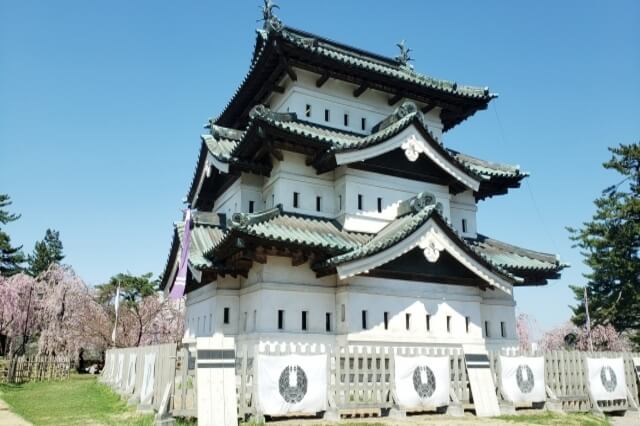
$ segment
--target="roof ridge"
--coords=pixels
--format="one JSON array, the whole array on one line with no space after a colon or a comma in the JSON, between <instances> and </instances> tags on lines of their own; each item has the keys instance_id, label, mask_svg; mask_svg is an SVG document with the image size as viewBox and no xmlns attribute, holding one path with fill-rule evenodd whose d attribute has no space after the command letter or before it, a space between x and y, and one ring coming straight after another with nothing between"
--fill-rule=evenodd
<instances>
[{"instance_id":1,"label":"roof ridge","mask_svg":"<svg viewBox=\"0 0 640 426\"><path fill-rule=\"evenodd\" d=\"M485 243L500 248L505 248L513 251L514 253L537 260L548 262L553 262L559 265L568 265L561 262L558 256L555 254L537 251L521 247L515 245L491 238L483 234L477 233L477 238L473 240L481 243Z\"/></svg>"}]
</instances>

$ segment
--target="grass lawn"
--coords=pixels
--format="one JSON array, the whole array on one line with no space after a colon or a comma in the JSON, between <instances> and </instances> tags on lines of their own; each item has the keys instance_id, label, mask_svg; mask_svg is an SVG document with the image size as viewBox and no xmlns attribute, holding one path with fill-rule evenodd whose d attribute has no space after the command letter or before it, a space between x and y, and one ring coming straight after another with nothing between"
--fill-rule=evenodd
<instances>
[{"instance_id":1,"label":"grass lawn","mask_svg":"<svg viewBox=\"0 0 640 426\"><path fill-rule=\"evenodd\" d=\"M522 423L538 425L545 425L588 426L606 426L610 425L609 421L605 418L601 418L588 413L576 413L560 414L548 412L537 414L526 414L511 416L500 416L499 419L515 424Z\"/></svg>"},{"instance_id":2,"label":"grass lawn","mask_svg":"<svg viewBox=\"0 0 640 426\"><path fill-rule=\"evenodd\" d=\"M72 375L68 381L42 382L33 382L20 385L0 385L0 398L4 400L14 412L36 425L154 425L153 416L140 416L114 393L108 387L98 383L96 376L86 375Z\"/></svg>"}]
</instances>

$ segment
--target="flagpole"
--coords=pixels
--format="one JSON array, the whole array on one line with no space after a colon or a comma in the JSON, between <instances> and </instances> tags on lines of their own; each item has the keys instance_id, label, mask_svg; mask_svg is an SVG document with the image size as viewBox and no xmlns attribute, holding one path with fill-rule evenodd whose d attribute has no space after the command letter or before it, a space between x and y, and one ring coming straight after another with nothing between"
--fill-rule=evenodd
<instances>
[{"instance_id":1,"label":"flagpole","mask_svg":"<svg viewBox=\"0 0 640 426\"><path fill-rule=\"evenodd\" d=\"M585 303L586 319L587 334L588 338L590 351L593 352L593 347L591 333L590 318L589 314L588 297L587 288L585 285L584 290L584 299Z\"/></svg>"}]
</instances>

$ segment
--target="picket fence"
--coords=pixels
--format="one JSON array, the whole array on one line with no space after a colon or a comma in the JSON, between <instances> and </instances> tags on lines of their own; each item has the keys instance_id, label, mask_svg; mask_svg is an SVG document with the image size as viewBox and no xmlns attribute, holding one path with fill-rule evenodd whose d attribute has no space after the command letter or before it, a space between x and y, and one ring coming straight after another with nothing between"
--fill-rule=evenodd
<instances>
[{"instance_id":1,"label":"picket fence","mask_svg":"<svg viewBox=\"0 0 640 426\"><path fill-rule=\"evenodd\" d=\"M327 375L329 406L344 416L372 415L377 416L385 415L397 405L393 398L395 361L395 355L412 356L450 356L451 402L465 409L474 409L462 348L454 347L363 345L334 346L317 344L307 345L276 343L262 345L239 343L236 348L236 389L238 401L238 417L244 419L260 415L257 409L257 390L255 384L254 360L258 354L278 355L299 354L327 354ZM524 352L513 350L489 351L490 365L499 401L505 403L500 391L499 355L514 356L545 356L545 376L548 398L560 405L563 411L622 411L638 405L639 389L632 357L640 357L640 353L600 352L589 353L572 351ZM197 387L195 346L178 347L173 344L111 350L107 352L107 363L103 372L103 380L131 401L136 401L141 386L144 354L154 352L156 356L153 402L152 407L158 411L164 390L169 382L172 388L169 409L174 417L197 417ZM597 401L595 406L589 395L585 365L586 357L624 358L626 383L634 400ZM127 376L128 355L136 353L136 377L134 390L125 395L123 385L129 382ZM119 354L125 354L124 371L118 384L113 381L113 367Z\"/></svg>"},{"instance_id":2,"label":"picket fence","mask_svg":"<svg viewBox=\"0 0 640 426\"><path fill-rule=\"evenodd\" d=\"M72 361L67 357L40 356L36 357L15 357L7 360L4 373L0 379L7 383L18 384L33 381L42 381L61 380L68 379L72 366Z\"/></svg>"}]
</instances>

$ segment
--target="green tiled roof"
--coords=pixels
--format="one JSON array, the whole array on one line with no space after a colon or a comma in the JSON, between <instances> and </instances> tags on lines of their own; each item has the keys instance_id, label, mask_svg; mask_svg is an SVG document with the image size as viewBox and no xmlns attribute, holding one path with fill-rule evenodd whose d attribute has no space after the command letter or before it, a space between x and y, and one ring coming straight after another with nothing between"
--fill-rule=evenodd
<instances>
[{"instance_id":1,"label":"green tiled roof","mask_svg":"<svg viewBox=\"0 0 640 426\"><path fill-rule=\"evenodd\" d=\"M194 212L194 223L192 228L189 255L189 263L194 267L198 269L204 269L212 266L214 264L209 259L205 257L205 253L210 251L221 242L225 235L225 233L219 225L216 215L212 213L198 212ZM175 224L176 232L181 246L184 233L184 226L183 221Z\"/></svg>"},{"instance_id":2,"label":"green tiled roof","mask_svg":"<svg viewBox=\"0 0 640 426\"><path fill-rule=\"evenodd\" d=\"M322 56L339 62L350 68L358 68L415 84L428 88L465 97L489 100L497 95L489 94L489 88L461 85L453 81L438 79L416 72L411 67L403 65L397 60L361 50L303 31L289 27L284 27L280 33L283 39L292 43L298 47L316 55ZM267 33L263 33L265 38Z\"/></svg>"}]
</instances>

